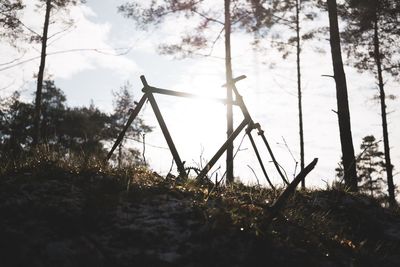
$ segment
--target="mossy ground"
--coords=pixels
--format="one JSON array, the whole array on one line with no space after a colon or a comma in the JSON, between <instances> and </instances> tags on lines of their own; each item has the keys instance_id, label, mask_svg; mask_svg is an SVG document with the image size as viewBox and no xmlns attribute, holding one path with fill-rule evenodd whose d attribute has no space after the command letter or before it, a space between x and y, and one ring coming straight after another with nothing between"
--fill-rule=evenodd
<instances>
[{"instance_id":1,"label":"mossy ground","mask_svg":"<svg viewBox=\"0 0 400 267\"><path fill-rule=\"evenodd\" d=\"M269 224L265 224L268 208L279 193L267 189L236 184L229 187L214 189L199 185L192 180L181 182L161 177L145 168L103 169L98 165L83 167L52 161L34 161L11 170L4 170L0 176L0 252L1 266L400 266L400 215L398 211L383 208L373 199L366 196L336 190L296 192L282 213Z\"/></svg>"}]
</instances>

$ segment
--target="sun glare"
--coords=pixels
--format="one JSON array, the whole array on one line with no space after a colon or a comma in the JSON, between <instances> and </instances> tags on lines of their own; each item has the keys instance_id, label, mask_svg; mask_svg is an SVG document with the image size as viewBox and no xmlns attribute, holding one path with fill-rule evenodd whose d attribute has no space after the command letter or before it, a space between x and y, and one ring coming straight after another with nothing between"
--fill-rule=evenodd
<instances>
[{"instance_id":1,"label":"sun glare","mask_svg":"<svg viewBox=\"0 0 400 267\"><path fill-rule=\"evenodd\" d=\"M183 85L172 88L165 88L165 89L198 95L198 98L188 98L155 94L156 99L166 123L182 161L186 161L185 166L191 166L203 168L226 140L226 104L222 102L225 100L226 90L217 82L204 79L201 81L196 81L196 87L187 88ZM156 128L154 132L149 134L155 143L165 143L163 135L157 122L154 118L154 114L149 114L153 119L153 125ZM148 149L148 159L159 162L158 158L164 157L172 157L165 151L155 151L152 153ZM220 167L221 173L219 177L221 177L225 168L225 155L222 155L220 159L211 170L212 172ZM234 115L235 119L234 128L242 120L243 116L238 112L239 108L234 106ZM171 162L161 162L163 166L161 172L164 173L170 169Z\"/></svg>"}]
</instances>

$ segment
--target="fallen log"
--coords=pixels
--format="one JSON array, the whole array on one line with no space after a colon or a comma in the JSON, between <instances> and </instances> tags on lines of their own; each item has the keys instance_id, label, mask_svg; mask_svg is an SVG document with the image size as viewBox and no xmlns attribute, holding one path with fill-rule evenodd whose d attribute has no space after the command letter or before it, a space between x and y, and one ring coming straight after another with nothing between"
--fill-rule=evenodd
<instances>
[{"instance_id":1,"label":"fallen log","mask_svg":"<svg viewBox=\"0 0 400 267\"><path fill-rule=\"evenodd\" d=\"M286 205L289 198L291 196L294 194L296 188L303 179L305 179L308 174L313 170L316 165L318 161L318 158L315 158L312 162L305 167L295 178L286 188L282 193L275 201L272 205L271 207L265 207L266 211L267 217L266 221L264 223L268 224L283 210Z\"/></svg>"}]
</instances>

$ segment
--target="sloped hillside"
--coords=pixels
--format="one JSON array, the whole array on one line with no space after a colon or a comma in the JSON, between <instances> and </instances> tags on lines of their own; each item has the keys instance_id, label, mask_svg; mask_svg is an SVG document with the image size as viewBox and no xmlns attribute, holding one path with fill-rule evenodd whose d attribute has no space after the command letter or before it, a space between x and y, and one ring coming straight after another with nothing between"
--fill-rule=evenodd
<instances>
[{"instance_id":1,"label":"sloped hillside","mask_svg":"<svg viewBox=\"0 0 400 267\"><path fill-rule=\"evenodd\" d=\"M140 168L122 171L102 171L98 168L81 170L62 167L48 162L3 173L0 178L0 266L233 266L400 266L400 217L398 212L382 208L373 200L367 197L333 190L296 193L282 213L270 223L266 224L269 203L273 202L277 194L269 190L239 185L223 189L212 189L200 186L192 181L180 182L165 179L145 169Z\"/></svg>"}]
</instances>

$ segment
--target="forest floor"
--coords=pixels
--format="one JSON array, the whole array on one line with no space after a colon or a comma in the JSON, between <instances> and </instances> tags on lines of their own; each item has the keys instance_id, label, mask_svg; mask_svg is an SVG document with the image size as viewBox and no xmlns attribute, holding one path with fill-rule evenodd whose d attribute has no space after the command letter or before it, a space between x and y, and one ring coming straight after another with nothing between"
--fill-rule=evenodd
<instances>
[{"instance_id":1,"label":"forest floor","mask_svg":"<svg viewBox=\"0 0 400 267\"><path fill-rule=\"evenodd\" d=\"M238 184L213 191L192 181L180 182L162 177L143 168L120 171L103 171L99 168L89 169L66 168L50 162L43 162L0 173L0 266L57 266L62 267L87 266L381 266L400 266L400 213L380 206L375 200L366 196L335 190L296 192L282 212L269 224L264 223L269 207L279 193L257 187L249 187Z\"/></svg>"}]
</instances>

